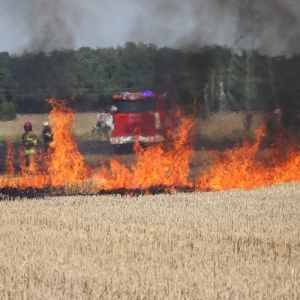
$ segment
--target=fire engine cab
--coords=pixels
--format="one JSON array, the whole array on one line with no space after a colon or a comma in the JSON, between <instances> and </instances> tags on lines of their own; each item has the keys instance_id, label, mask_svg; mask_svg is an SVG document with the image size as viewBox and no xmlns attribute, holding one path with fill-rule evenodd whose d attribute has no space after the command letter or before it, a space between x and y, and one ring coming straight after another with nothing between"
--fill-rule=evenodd
<instances>
[{"instance_id":1,"label":"fire engine cab","mask_svg":"<svg viewBox=\"0 0 300 300\"><path fill-rule=\"evenodd\" d=\"M145 92L129 93L123 93L112 96L111 112L113 117L113 129L111 135L110 141L112 145L119 145L133 143L137 140L142 143L153 143L162 141L167 131L171 130L177 126L177 107L175 99L169 97L165 94L159 95L149 91L143 91Z\"/></svg>"}]
</instances>

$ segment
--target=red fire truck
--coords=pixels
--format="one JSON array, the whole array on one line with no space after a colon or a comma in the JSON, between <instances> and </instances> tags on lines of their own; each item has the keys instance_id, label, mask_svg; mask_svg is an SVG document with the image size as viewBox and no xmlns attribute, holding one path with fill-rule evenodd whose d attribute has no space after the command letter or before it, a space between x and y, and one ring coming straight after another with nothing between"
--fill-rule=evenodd
<instances>
[{"instance_id":1,"label":"red fire truck","mask_svg":"<svg viewBox=\"0 0 300 300\"><path fill-rule=\"evenodd\" d=\"M129 93L123 93L112 96L112 101L111 112L113 116L113 128L110 140L111 144L116 146L124 144L133 143L137 140L142 143L153 143L162 141L167 131L176 127L178 123L177 120L178 116L177 109L177 105L175 99L169 97L165 94L159 95L149 91L143 91L145 92Z\"/></svg>"}]
</instances>

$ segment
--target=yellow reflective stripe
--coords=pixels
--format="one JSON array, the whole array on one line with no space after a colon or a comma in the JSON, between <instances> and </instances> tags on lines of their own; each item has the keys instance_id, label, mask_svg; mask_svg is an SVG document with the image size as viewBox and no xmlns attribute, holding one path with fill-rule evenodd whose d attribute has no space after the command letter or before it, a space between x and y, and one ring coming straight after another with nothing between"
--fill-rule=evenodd
<instances>
[{"instance_id":1,"label":"yellow reflective stripe","mask_svg":"<svg viewBox=\"0 0 300 300\"><path fill-rule=\"evenodd\" d=\"M36 139L28 138L27 141L32 141L34 144L35 147L38 143L38 140Z\"/></svg>"},{"instance_id":2,"label":"yellow reflective stripe","mask_svg":"<svg viewBox=\"0 0 300 300\"><path fill-rule=\"evenodd\" d=\"M30 148L32 149L25 149L24 152L25 155L30 155L35 154L35 148Z\"/></svg>"}]
</instances>

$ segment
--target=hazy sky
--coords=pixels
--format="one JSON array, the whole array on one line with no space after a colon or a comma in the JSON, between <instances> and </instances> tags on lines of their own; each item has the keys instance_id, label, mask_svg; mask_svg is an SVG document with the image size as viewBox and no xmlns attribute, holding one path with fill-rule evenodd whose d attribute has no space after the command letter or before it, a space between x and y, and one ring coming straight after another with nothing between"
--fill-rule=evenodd
<instances>
[{"instance_id":1,"label":"hazy sky","mask_svg":"<svg viewBox=\"0 0 300 300\"><path fill-rule=\"evenodd\" d=\"M300 52L300 0L184 0L87 0L83 1L77 0L0 0L0 51L7 51L11 53L21 53L25 50L30 51L50 51L54 49L76 49L82 46L88 46L92 48L123 46L126 41L153 43L159 46L168 46L178 48L195 50L205 45L215 44L238 48L252 47L273 55L284 53L289 55Z\"/></svg>"}]
</instances>

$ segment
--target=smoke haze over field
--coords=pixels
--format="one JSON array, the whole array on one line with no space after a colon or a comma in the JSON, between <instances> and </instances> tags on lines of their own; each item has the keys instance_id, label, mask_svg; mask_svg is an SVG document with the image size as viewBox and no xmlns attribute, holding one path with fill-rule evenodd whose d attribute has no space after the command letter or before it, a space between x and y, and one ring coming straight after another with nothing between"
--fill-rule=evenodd
<instances>
[{"instance_id":1,"label":"smoke haze over field","mask_svg":"<svg viewBox=\"0 0 300 300\"><path fill-rule=\"evenodd\" d=\"M176 48L194 50L206 45L224 45L235 48L255 48L272 55L300 53L300 5L298 0L188 0L184 1L174 0L129 0L125 2L120 0L105 1L89 0L82 2L78 0L1 0L0 21L0 33L1 43L0 51L7 51L11 53L20 53L25 50L34 52L41 50L48 52L54 49L75 49L82 46L87 46L93 48L123 45L128 41L150 43L160 46L168 46Z\"/></svg>"},{"instance_id":2,"label":"smoke haze over field","mask_svg":"<svg viewBox=\"0 0 300 300\"><path fill-rule=\"evenodd\" d=\"M73 29L73 25L80 16L80 7L75 0L72 1L72 7L69 0L53 0L49 1L41 0L2 0L4 8L1 13L2 21L6 26L6 30L1 32L1 36L5 33L4 40L2 37L2 51L7 50L17 52L24 50L32 52L41 51L49 52L54 49L70 49L75 47L75 33ZM9 46L9 42L14 45ZM5 50L3 45L7 45Z\"/></svg>"}]
</instances>

